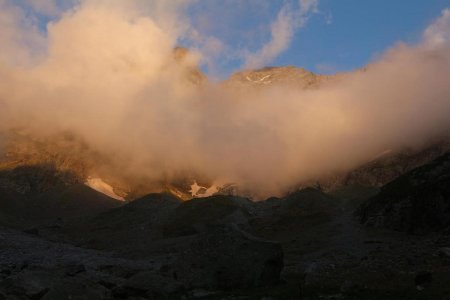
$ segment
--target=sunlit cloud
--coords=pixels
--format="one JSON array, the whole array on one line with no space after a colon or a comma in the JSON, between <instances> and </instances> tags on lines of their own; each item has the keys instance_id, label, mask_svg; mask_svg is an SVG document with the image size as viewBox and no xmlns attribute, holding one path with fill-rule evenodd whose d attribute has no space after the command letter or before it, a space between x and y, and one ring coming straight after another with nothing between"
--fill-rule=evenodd
<instances>
[{"instance_id":1,"label":"sunlit cloud","mask_svg":"<svg viewBox=\"0 0 450 300\"><path fill-rule=\"evenodd\" d=\"M220 84L205 83L198 85L190 80L199 62L209 60L208 51L187 52L183 59L174 59L174 49L182 39L190 36L195 25L190 23L189 2L151 1L151 9L142 1L84 1L69 11L64 12L48 25L44 36L34 24L27 23L22 9L7 0L0 0L0 36L3 43L0 52L0 131L7 132L20 128L37 138L68 131L82 138L91 149L110 160L109 172L125 178L140 178L147 183L175 180L181 174L199 174L213 182L237 182L259 197L281 194L297 183L331 173L350 169L386 151L418 146L432 138L447 134L450 127L450 88L448 81L450 66L450 47L448 39L448 10L425 30L423 41L414 46L396 45L371 64L366 71L346 75L322 84L318 89L302 90L295 87L276 85L263 89L246 88L238 89ZM256 52L254 67L269 61L288 44L292 36L292 22L301 22L287 11L282 11L272 27L273 44L281 43L281 47L267 46L270 50ZM305 19L318 8L312 1L298 11ZM227 47L213 38L209 45L211 53L224 51ZM199 41L204 38L197 30Z\"/></svg>"}]
</instances>

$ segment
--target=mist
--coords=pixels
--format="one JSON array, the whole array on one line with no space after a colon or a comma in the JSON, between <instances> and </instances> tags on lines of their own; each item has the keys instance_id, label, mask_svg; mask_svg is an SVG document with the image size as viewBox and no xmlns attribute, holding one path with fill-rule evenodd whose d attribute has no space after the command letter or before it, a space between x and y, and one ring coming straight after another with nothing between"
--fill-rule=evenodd
<instances>
[{"instance_id":1,"label":"mist","mask_svg":"<svg viewBox=\"0 0 450 300\"><path fill-rule=\"evenodd\" d=\"M446 10L424 32L422 40L415 45L396 44L365 69L344 75L322 85L319 89L305 90L280 85L262 89L231 89L220 83L193 84L188 75L200 63L209 59L199 48L178 59L173 55L179 40L188 37L191 26L184 10L194 1L153 1L146 7L144 1L81 1L69 9L59 12L59 17L48 23L45 35L35 24L24 23L24 12L7 0L0 0L0 39L0 130L4 132L23 127L34 136L43 137L62 132L72 132L81 137L93 149L115 162L115 172L141 177L150 182L173 178L182 173L200 174L214 182L237 182L258 197L281 194L297 183L333 173L348 170L372 159L384 151L420 146L433 139L448 135L450 127L450 11ZM255 58L247 57L247 61L261 61L261 53L255 53ZM53 15L58 8L50 7Z\"/></svg>"}]
</instances>

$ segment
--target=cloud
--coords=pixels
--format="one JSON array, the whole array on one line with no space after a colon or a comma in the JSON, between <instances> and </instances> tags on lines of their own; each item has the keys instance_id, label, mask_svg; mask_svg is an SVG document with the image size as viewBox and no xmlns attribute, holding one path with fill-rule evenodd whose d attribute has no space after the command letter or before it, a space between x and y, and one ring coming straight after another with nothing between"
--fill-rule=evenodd
<instances>
[{"instance_id":1,"label":"cloud","mask_svg":"<svg viewBox=\"0 0 450 300\"><path fill-rule=\"evenodd\" d=\"M185 36L190 47L194 47L203 54L204 62L207 66L208 72L214 76L220 75L224 62L230 65L240 65L246 68L257 68L268 64L289 47L296 31L303 26L312 14L318 13L318 0L298 1L290 0L286 1L240 1L236 0L218 1L196 2L189 13L190 17L189 35ZM275 10L275 20L271 23L265 21L273 18ZM276 11L281 2L281 7Z\"/></svg>"},{"instance_id":2,"label":"cloud","mask_svg":"<svg viewBox=\"0 0 450 300\"><path fill-rule=\"evenodd\" d=\"M36 42L25 28L30 28L22 11L4 0L0 0L2 26L0 30L4 42L0 64L0 131L7 132L19 128L38 139L68 131L80 137L88 147L109 162L107 172L116 176L145 183L150 186L163 182L171 182L187 174L221 182L238 182L257 197L281 194L299 182L350 169L371 159L383 151L419 146L432 138L448 134L450 127L450 88L448 81L450 66L450 43L440 37L438 47L428 47L436 44L431 36L441 36L449 27L444 21L448 11L425 31L423 42L415 46L398 45L389 50L365 71L346 75L315 90L304 90L276 85L263 90L225 88L219 84L193 85L189 79L199 58L194 54L178 61L173 58L173 49L191 24L185 12L187 2L153 2L148 6L142 1L84 1L52 22L44 39L45 56L37 58L31 54L42 42L39 37ZM289 40L289 35L283 35L289 25L280 25L280 30L273 30L274 39ZM25 66L15 62L26 56L33 62ZM313 12L316 6L309 4L303 11ZM287 19L293 23L300 19Z\"/></svg>"},{"instance_id":3,"label":"cloud","mask_svg":"<svg viewBox=\"0 0 450 300\"><path fill-rule=\"evenodd\" d=\"M438 47L447 44L450 40L450 9L444 9L442 12L442 16L439 18L425 30L424 35L424 40L427 46L432 47Z\"/></svg>"},{"instance_id":4,"label":"cloud","mask_svg":"<svg viewBox=\"0 0 450 300\"><path fill-rule=\"evenodd\" d=\"M244 67L246 69L252 69L257 68L263 66L271 61L275 58L286 49L287 49L291 41L296 27L294 23L293 16L289 11L290 9L286 6L278 13L277 20L271 25L271 40L255 53L250 53L246 55Z\"/></svg>"},{"instance_id":5,"label":"cloud","mask_svg":"<svg viewBox=\"0 0 450 300\"><path fill-rule=\"evenodd\" d=\"M26 17L24 10L19 7L14 5L7 0L0 0L0 39L1 43L0 52L0 62L1 62L13 65L25 65L30 63L45 52L45 40L43 36L39 31L35 22Z\"/></svg>"},{"instance_id":6,"label":"cloud","mask_svg":"<svg viewBox=\"0 0 450 300\"><path fill-rule=\"evenodd\" d=\"M313 13L317 13L318 11L319 0L299 0L300 9L299 14L301 16L305 16L310 13L313 12Z\"/></svg>"},{"instance_id":7,"label":"cloud","mask_svg":"<svg viewBox=\"0 0 450 300\"><path fill-rule=\"evenodd\" d=\"M244 69L253 69L265 66L272 61L279 55L289 47L296 30L297 30L305 25L311 13L316 13L318 9L319 0L299 0L299 7L296 11L292 6L292 3L288 3L283 6L279 12L276 20L271 24L271 38L268 43L262 46L261 49L253 53L247 53L245 56Z\"/></svg>"},{"instance_id":8,"label":"cloud","mask_svg":"<svg viewBox=\"0 0 450 300\"><path fill-rule=\"evenodd\" d=\"M56 0L26 0L36 12L37 12L44 15L51 16L58 15L60 12L60 8L59 8Z\"/></svg>"}]
</instances>

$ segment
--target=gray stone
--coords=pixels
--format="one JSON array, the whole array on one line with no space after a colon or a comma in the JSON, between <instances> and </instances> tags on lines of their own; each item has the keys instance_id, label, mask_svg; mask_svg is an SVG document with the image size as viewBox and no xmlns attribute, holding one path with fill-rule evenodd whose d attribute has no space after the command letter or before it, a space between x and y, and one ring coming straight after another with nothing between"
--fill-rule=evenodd
<instances>
[{"instance_id":1,"label":"gray stone","mask_svg":"<svg viewBox=\"0 0 450 300\"><path fill-rule=\"evenodd\" d=\"M73 277L75 278L63 279L55 283L51 289L42 297L42 300L102 300L111 299L111 294L109 290L102 286L93 282L89 279Z\"/></svg>"},{"instance_id":2,"label":"gray stone","mask_svg":"<svg viewBox=\"0 0 450 300\"><path fill-rule=\"evenodd\" d=\"M172 266L174 275L187 286L192 287L211 289L221 289L242 288L273 285L280 281L280 273L283 267L283 252L280 244L256 238L240 230L235 226L220 226L212 228L196 237L187 248L178 257Z\"/></svg>"},{"instance_id":3,"label":"gray stone","mask_svg":"<svg viewBox=\"0 0 450 300\"><path fill-rule=\"evenodd\" d=\"M440 256L441 256L445 257L450 258L450 248L444 247L442 248L440 248L438 252Z\"/></svg>"},{"instance_id":4,"label":"gray stone","mask_svg":"<svg viewBox=\"0 0 450 300\"><path fill-rule=\"evenodd\" d=\"M53 283L58 277L58 275L54 273L43 271L33 271L26 270L9 277L2 281L0 285L5 290L10 294L15 295L25 295L32 298L35 297L39 298L49 290Z\"/></svg>"},{"instance_id":5,"label":"gray stone","mask_svg":"<svg viewBox=\"0 0 450 300\"><path fill-rule=\"evenodd\" d=\"M177 281L173 279L168 277L164 277L153 272L141 272L134 275L127 280L126 280L122 288L135 290L144 292L146 295L158 297L159 296L165 297L181 292L184 288L182 284Z\"/></svg>"}]
</instances>

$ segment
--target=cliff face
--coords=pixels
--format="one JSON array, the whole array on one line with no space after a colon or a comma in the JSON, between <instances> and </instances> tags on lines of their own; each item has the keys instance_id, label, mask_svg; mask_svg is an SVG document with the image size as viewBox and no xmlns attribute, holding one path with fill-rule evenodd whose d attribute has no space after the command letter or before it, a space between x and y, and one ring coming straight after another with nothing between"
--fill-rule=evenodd
<instances>
[{"instance_id":1,"label":"cliff face","mask_svg":"<svg viewBox=\"0 0 450 300\"><path fill-rule=\"evenodd\" d=\"M46 190L57 181L63 185L70 185L78 183L83 183L98 158L96 154L90 151L86 144L72 135L68 134L61 134L60 136L37 139L23 132L10 132L7 137L7 141L4 146L3 156L0 161L0 170L3 175L0 179L0 186L12 188L17 192L24 194L32 192L42 192Z\"/></svg>"}]
</instances>

